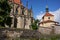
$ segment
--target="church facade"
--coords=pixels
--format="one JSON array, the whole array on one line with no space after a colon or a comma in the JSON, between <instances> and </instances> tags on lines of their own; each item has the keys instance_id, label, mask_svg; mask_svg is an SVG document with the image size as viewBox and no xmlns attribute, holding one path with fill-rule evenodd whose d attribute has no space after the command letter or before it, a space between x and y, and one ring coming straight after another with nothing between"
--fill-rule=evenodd
<instances>
[{"instance_id":1,"label":"church facade","mask_svg":"<svg viewBox=\"0 0 60 40\"><path fill-rule=\"evenodd\" d=\"M28 29L32 28L31 27L31 24L34 20L33 15L32 6L29 10L28 7L28 1L25 8L25 6L24 6L21 0L9 0L9 4L12 6L11 10L10 15L12 18L12 23L11 27L14 28L15 28Z\"/></svg>"}]
</instances>

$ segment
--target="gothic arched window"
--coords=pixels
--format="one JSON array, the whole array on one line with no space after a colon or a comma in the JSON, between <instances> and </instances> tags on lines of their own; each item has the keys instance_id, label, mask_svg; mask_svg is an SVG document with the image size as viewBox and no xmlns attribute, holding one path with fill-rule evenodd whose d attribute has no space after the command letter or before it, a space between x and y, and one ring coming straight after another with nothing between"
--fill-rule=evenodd
<instances>
[{"instance_id":1,"label":"gothic arched window","mask_svg":"<svg viewBox=\"0 0 60 40\"><path fill-rule=\"evenodd\" d=\"M16 9L16 15L18 12L18 6Z\"/></svg>"}]
</instances>

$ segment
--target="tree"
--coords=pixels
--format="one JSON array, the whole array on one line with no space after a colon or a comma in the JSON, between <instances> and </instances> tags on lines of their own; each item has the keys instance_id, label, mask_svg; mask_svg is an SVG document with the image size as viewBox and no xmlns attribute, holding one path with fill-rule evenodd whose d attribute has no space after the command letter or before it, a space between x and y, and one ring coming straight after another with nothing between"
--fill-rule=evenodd
<instances>
[{"instance_id":1,"label":"tree","mask_svg":"<svg viewBox=\"0 0 60 40\"><path fill-rule=\"evenodd\" d=\"M8 19L9 16L10 14L10 11L11 11L11 6L9 5L8 0L0 0L0 26L4 26L5 27L6 19ZM8 20L8 21L10 21ZM9 23L11 23L9 22Z\"/></svg>"},{"instance_id":2,"label":"tree","mask_svg":"<svg viewBox=\"0 0 60 40\"><path fill-rule=\"evenodd\" d=\"M39 20L38 19L34 21L35 22L31 24L31 26L33 30L37 30L39 25L37 24L39 24Z\"/></svg>"}]
</instances>

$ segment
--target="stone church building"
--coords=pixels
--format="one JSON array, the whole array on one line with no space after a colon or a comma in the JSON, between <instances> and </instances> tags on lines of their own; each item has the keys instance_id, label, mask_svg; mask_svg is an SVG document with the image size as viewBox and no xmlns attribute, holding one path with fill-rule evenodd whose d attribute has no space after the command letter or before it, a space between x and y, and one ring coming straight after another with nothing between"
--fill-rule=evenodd
<instances>
[{"instance_id":1,"label":"stone church building","mask_svg":"<svg viewBox=\"0 0 60 40\"><path fill-rule=\"evenodd\" d=\"M30 29L32 27L30 27L32 22L34 21L32 8L32 5L30 9L28 9L28 2L26 3L26 7L24 6L21 0L9 0L9 4L12 6L11 10L10 15L12 18L12 23L11 27L14 28L21 28L26 29Z\"/></svg>"}]
</instances>

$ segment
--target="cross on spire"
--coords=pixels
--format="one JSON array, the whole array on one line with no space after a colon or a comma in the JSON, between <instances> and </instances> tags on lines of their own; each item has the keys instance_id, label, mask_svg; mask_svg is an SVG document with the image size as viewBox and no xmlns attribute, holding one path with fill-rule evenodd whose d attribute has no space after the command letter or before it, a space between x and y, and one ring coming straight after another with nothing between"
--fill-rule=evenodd
<instances>
[{"instance_id":1,"label":"cross on spire","mask_svg":"<svg viewBox=\"0 0 60 40\"><path fill-rule=\"evenodd\" d=\"M26 6L28 9L28 2L27 0Z\"/></svg>"},{"instance_id":2,"label":"cross on spire","mask_svg":"<svg viewBox=\"0 0 60 40\"><path fill-rule=\"evenodd\" d=\"M50 12L49 11L47 0L46 1L46 12Z\"/></svg>"}]
</instances>

